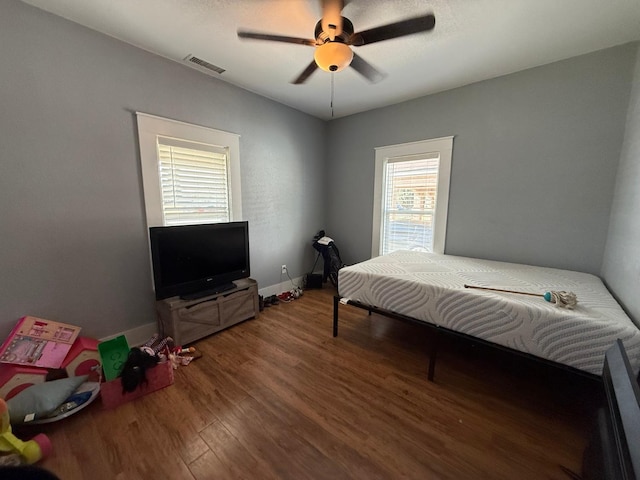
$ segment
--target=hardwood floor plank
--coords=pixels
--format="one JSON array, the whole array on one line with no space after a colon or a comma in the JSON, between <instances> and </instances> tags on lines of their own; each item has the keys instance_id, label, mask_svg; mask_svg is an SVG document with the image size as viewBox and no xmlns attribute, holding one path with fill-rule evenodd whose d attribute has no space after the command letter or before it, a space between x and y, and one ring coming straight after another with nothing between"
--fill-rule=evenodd
<instances>
[{"instance_id":1,"label":"hardwood floor plank","mask_svg":"<svg viewBox=\"0 0 640 480\"><path fill-rule=\"evenodd\" d=\"M257 472L260 472L260 478L267 480L277 479L278 477L266 463L261 463L253 457L220 421L216 421L201 432L202 437L209 447L209 452L190 464L190 468L197 480L222 478L239 479L249 479L256 478Z\"/></svg>"},{"instance_id":2,"label":"hardwood floor plank","mask_svg":"<svg viewBox=\"0 0 640 480\"><path fill-rule=\"evenodd\" d=\"M266 388L252 390L252 396L258 400L264 408L268 409L273 415L277 416L280 421L289 425L293 428L295 435L302 437L326 457L331 458L346 470L350 472L350 478L364 478L374 480L383 480L393 478L390 473L385 471L381 466L362 455L348 443L334 436L321 425L307 416L308 408L297 409L291 404L283 400L283 396Z\"/></svg>"},{"instance_id":3,"label":"hardwood floor plank","mask_svg":"<svg viewBox=\"0 0 640 480\"><path fill-rule=\"evenodd\" d=\"M225 426L242 445L256 458L269 465L275 472L278 478L286 479L345 478L344 472L330 459L317 455L313 446L300 437L291 434L291 430L288 425L275 421L274 417L266 412L255 399L249 398L238 405L232 415L227 416L223 422Z\"/></svg>"},{"instance_id":4,"label":"hardwood floor plank","mask_svg":"<svg viewBox=\"0 0 640 480\"><path fill-rule=\"evenodd\" d=\"M163 450L172 452L172 456L178 455L184 463L188 465L200 456L208 451L209 447L199 434L201 430L215 420L215 416L209 413L206 409L202 409L199 403L192 403L198 396L191 396L183 390L178 388L169 388L164 390L162 395L149 395L145 402L135 402L139 416L145 416L152 413L155 420L151 426L159 445ZM171 414L167 415L167 406L173 406Z\"/></svg>"}]
</instances>

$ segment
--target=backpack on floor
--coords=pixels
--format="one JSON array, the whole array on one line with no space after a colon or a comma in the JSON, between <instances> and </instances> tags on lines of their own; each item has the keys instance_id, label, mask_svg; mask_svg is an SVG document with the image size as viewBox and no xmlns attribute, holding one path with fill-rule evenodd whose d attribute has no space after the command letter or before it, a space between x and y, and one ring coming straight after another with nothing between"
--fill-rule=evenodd
<instances>
[{"instance_id":1,"label":"backpack on floor","mask_svg":"<svg viewBox=\"0 0 640 480\"><path fill-rule=\"evenodd\" d=\"M329 237L325 236L325 231L321 229L314 237L313 245L314 249L318 251L318 256L316 259L316 264L319 257L322 256L324 261L323 282L327 282L327 278L336 288L338 285L338 271L346 265L342 262L338 248L333 240Z\"/></svg>"}]
</instances>

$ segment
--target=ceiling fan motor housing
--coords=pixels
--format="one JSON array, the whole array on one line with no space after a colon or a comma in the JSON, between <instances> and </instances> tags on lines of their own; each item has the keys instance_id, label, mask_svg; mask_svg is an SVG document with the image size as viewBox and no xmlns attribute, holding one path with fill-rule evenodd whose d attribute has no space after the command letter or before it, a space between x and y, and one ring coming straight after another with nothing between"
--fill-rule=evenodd
<instances>
[{"instance_id":1,"label":"ceiling fan motor housing","mask_svg":"<svg viewBox=\"0 0 640 480\"><path fill-rule=\"evenodd\" d=\"M353 25L351 21L345 17L341 17L342 21L342 30L339 35L335 35L334 41L336 41L344 43L348 43L349 38L353 35L354 31ZM319 44L323 44L327 42L327 41L331 41L331 37L334 32L324 31L322 27L322 18L317 23L315 27L314 35L318 43Z\"/></svg>"}]
</instances>

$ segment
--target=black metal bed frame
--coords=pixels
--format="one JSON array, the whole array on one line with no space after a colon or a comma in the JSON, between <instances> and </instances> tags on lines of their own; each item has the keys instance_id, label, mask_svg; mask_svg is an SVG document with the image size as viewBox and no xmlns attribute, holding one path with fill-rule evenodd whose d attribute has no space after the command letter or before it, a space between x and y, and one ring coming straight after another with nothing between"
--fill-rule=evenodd
<instances>
[{"instance_id":1,"label":"black metal bed frame","mask_svg":"<svg viewBox=\"0 0 640 480\"><path fill-rule=\"evenodd\" d=\"M344 299L338 295L334 295L333 310L333 337L337 337L338 333L338 312L340 303L353 306L368 311L370 316L372 312L378 314L394 319L428 328L434 333L431 343L429 355L428 380L433 382L435 373L435 366L438 349L438 341L441 334L459 338L469 342L479 344L500 351L506 352L533 362L556 368L562 370L602 383L602 378L597 375L586 372L576 368L539 357L507 347L463 333L459 332L431 323L416 319L415 318L349 299Z\"/></svg>"}]
</instances>

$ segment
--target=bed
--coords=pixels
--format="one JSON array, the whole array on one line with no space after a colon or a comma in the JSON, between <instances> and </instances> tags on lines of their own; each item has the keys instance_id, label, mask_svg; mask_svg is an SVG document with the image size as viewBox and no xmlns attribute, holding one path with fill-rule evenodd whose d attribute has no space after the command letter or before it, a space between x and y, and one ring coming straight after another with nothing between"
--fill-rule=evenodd
<instances>
[{"instance_id":1,"label":"bed","mask_svg":"<svg viewBox=\"0 0 640 480\"><path fill-rule=\"evenodd\" d=\"M374 258L355 265L344 267L339 271L338 294L334 300L334 337L338 332L338 311L340 303L352 305L377 313L426 326L436 331L465 337L593 377L602 376L605 353L619 338L624 345L636 377L640 368L640 330L626 314L598 277L590 274L557 269L438 254L408 251L400 251ZM576 294L579 303L573 309L561 308L539 296L466 288L465 285L543 294L548 291L570 291ZM437 346L435 342L431 348L429 379L433 380Z\"/></svg>"}]
</instances>

